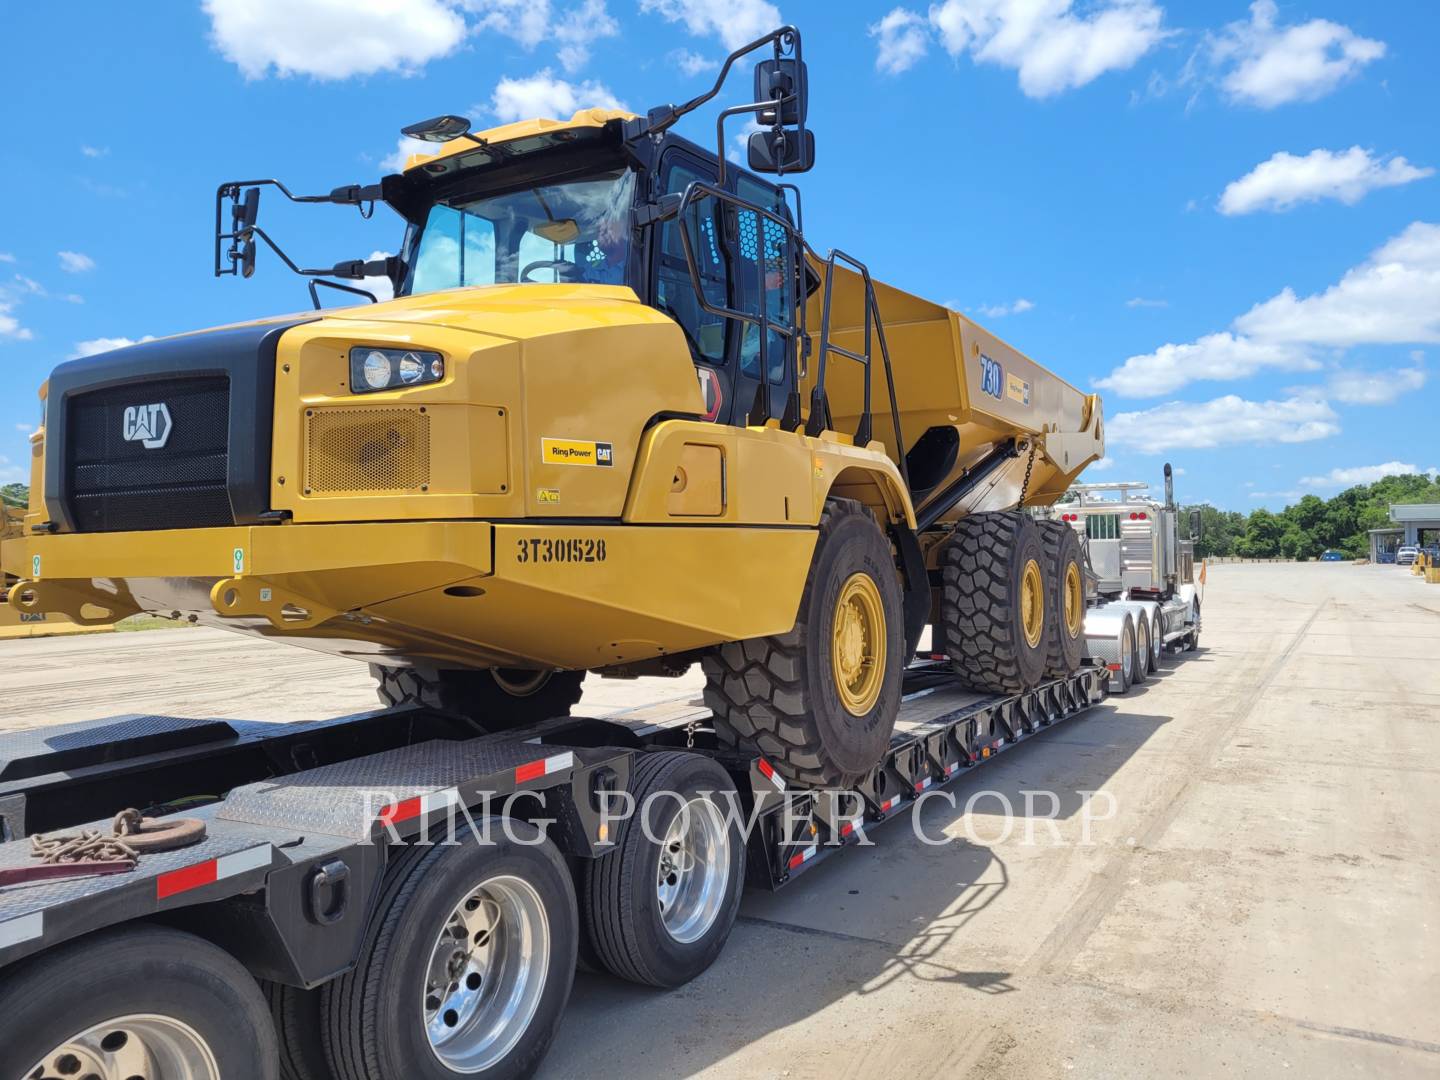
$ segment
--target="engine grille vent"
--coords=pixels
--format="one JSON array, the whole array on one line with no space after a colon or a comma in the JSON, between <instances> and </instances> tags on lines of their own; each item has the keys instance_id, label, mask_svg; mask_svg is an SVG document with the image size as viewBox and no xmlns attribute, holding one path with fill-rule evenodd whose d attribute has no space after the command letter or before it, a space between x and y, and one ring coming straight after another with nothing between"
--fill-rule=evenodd
<instances>
[{"instance_id":1,"label":"engine grille vent","mask_svg":"<svg viewBox=\"0 0 1440 1080\"><path fill-rule=\"evenodd\" d=\"M320 495L420 491L430 484L430 415L420 408L360 408L311 409L306 415L305 494Z\"/></svg>"}]
</instances>

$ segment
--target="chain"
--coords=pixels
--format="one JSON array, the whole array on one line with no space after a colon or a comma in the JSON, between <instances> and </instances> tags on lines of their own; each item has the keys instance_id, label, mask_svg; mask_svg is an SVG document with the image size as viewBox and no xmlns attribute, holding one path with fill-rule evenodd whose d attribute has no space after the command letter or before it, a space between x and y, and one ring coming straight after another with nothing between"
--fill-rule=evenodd
<instances>
[{"instance_id":1,"label":"chain","mask_svg":"<svg viewBox=\"0 0 1440 1080\"><path fill-rule=\"evenodd\" d=\"M106 835L97 830L89 830L74 834L62 834L46 837L37 834L31 837L32 856L48 864L62 864L78 862L127 862L133 864L138 860L139 852L116 835Z\"/></svg>"},{"instance_id":2,"label":"chain","mask_svg":"<svg viewBox=\"0 0 1440 1080\"><path fill-rule=\"evenodd\" d=\"M1030 442L1030 450L1026 468L1016 508L1023 509L1035 461L1037 445L1033 438Z\"/></svg>"},{"instance_id":3,"label":"chain","mask_svg":"<svg viewBox=\"0 0 1440 1080\"><path fill-rule=\"evenodd\" d=\"M701 725L699 721L693 721L685 726L686 742L687 749L693 749L695 744L695 736Z\"/></svg>"}]
</instances>

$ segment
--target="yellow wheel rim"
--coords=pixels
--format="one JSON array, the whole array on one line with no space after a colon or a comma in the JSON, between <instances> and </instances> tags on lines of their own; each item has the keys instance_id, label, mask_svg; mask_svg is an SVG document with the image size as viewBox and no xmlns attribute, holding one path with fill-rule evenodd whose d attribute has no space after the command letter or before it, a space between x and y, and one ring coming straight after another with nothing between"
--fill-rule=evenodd
<instances>
[{"instance_id":1,"label":"yellow wheel rim","mask_svg":"<svg viewBox=\"0 0 1440 1080\"><path fill-rule=\"evenodd\" d=\"M1079 566L1071 561L1066 568L1064 586L1064 614L1065 624L1071 637L1079 636L1083 619L1084 605L1083 588Z\"/></svg>"},{"instance_id":2,"label":"yellow wheel rim","mask_svg":"<svg viewBox=\"0 0 1440 1080\"><path fill-rule=\"evenodd\" d=\"M1021 586L1021 611L1023 631L1029 646L1033 648L1039 645L1043 633L1044 617L1044 593L1042 572L1038 562L1032 559L1027 562L1024 568Z\"/></svg>"},{"instance_id":3,"label":"yellow wheel rim","mask_svg":"<svg viewBox=\"0 0 1440 1080\"><path fill-rule=\"evenodd\" d=\"M863 716L873 708L880 694L885 673L887 640L884 611L878 586L866 573L855 573L844 582L836 605L832 628L832 667L837 691L842 703L848 712L857 717Z\"/></svg>"}]
</instances>

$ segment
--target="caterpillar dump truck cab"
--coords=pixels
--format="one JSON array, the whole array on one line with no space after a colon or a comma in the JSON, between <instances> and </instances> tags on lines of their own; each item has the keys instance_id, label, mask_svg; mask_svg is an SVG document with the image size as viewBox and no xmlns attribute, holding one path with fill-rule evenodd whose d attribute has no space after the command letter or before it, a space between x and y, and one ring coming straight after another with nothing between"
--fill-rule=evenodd
<instances>
[{"instance_id":1,"label":"caterpillar dump truck cab","mask_svg":"<svg viewBox=\"0 0 1440 1080\"><path fill-rule=\"evenodd\" d=\"M1090 576L1090 604L1084 620L1089 649L1112 669L1112 688L1121 693L1154 671L1164 650L1193 650L1198 644L1201 622L1201 591L1195 573L1194 549L1202 528L1199 510L1184 515L1174 500L1172 466L1164 464L1164 502L1148 497L1149 485L1138 481L1074 485L1070 489L1073 499L1049 509L1048 514L1083 536Z\"/></svg>"},{"instance_id":2,"label":"caterpillar dump truck cab","mask_svg":"<svg viewBox=\"0 0 1440 1080\"><path fill-rule=\"evenodd\" d=\"M884 753L899 705L900 674L926 623L940 625L956 668L976 687L1019 692L1079 665L1079 627L1054 606L1079 554L1016 509L1050 503L1104 447L1100 405L953 311L873 282L863 262L804 242L798 189L785 179L813 163L799 32L785 27L732 54L708 94L643 116L596 109L471 133L463 118L444 116L405 129L438 148L376 184L299 197L275 180L224 183L216 197L215 273L249 277L261 246L309 280L315 311L171 337L60 365L43 389L45 421L24 535L3 545L21 611L106 621L144 611L203 621L371 662L387 703L414 701L464 713L488 728L567 711L585 671L678 673L701 659L721 740L767 751L791 780L828 784L859 776ZM309 270L296 264L257 222L261 189L298 201L393 209L406 226L397 255ZM717 95L737 60L756 51L755 102L721 111L714 152L678 136L673 124ZM756 115L747 171L725 161L725 119ZM318 286L377 301L364 279L382 279L394 298L321 311Z\"/></svg>"}]
</instances>

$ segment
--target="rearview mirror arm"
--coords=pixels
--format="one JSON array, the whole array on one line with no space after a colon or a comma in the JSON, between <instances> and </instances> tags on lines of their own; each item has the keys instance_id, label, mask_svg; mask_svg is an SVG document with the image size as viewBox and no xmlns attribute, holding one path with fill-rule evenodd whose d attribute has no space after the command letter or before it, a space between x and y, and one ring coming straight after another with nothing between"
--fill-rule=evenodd
<instances>
[{"instance_id":1,"label":"rearview mirror arm","mask_svg":"<svg viewBox=\"0 0 1440 1080\"><path fill-rule=\"evenodd\" d=\"M633 137L649 134L659 134L675 124L680 118L710 101L720 93L731 69L736 62L748 54L766 45L775 44L778 54L781 49L791 49L798 60L799 56L800 32L792 25L785 25L741 47L726 58L713 86L706 92L679 106L665 105L651 109L648 116Z\"/></svg>"}]
</instances>

